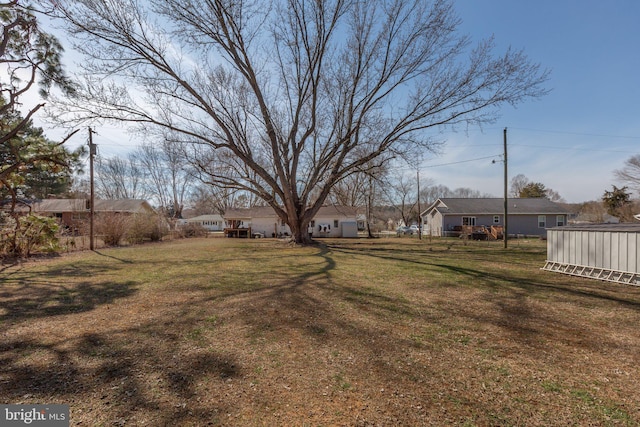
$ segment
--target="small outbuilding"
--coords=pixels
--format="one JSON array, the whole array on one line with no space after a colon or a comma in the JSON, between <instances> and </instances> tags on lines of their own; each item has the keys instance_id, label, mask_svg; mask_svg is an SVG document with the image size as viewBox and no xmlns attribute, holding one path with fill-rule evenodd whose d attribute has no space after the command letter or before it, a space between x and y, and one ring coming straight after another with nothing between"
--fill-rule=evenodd
<instances>
[{"instance_id":1,"label":"small outbuilding","mask_svg":"<svg viewBox=\"0 0 640 427\"><path fill-rule=\"evenodd\" d=\"M552 228L547 231L547 259L543 270L578 276L634 285L640 285L640 224L626 224L596 224L567 226Z\"/></svg>"}]
</instances>

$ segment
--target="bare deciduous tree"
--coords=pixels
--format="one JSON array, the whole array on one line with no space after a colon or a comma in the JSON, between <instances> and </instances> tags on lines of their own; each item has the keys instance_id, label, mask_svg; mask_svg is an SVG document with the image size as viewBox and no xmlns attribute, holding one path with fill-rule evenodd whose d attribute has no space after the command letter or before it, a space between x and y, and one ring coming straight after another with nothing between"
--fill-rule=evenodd
<instances>
[{"instance_id":1,"label":"bare deciduous tree","mask_svg":"<svg viewBox=\"0 0 640 427\"><path fill-rule=\"evenodd\" d=\"M475 198L492 197L486 193L480 192L482 191L464 187L459 187L451 191L451 197L460 198Z\"/></svg>"},{"instance_id":2,"label":"bare deciduous tree","mask_svg":"<svg viewBox=\"0 0 640 427\"><path fill-rule=\"evenodd\" d=\"M106 158L97 157L96 166L96 192L101 198L108 199L147 199L151 195L146 190L144 181L146 176L138 165L134 156L131 153L126 160L120 157Z\"/></svg>"},{"instance_id":3,"label":"bare deciduous tree","mask_svg":"<svg viewBox=\"0 0 640 427\"><path fill-rule=\"evenodd\" d=\"M142 145L134 152L133 157L138 164L146 178L145 182L151 194L153 194L161 209L166 213L169 218L181 218L185 201L195 178L186 161L181 145L172 143L165 139L159 146L148 143Z\"/></svg>"},{"instance_id":4,"label":"bare deciduous tree","mask_svg":"<svg viewBox=\"0 0 640 427\"><path fill-rule=\"evenodd\" d=\"M379 189L384 187L388 171L385 166L378 163L378 165L368 165L362 170L355 171L338 182L332 189L327 199L328 203L341 206L348 206L356 208L366 217L366 227L369 237L373 237L373 231L371 227L374 222L374 215L375 207L381 203L386 202L386 195Z\"/></svg>"},{"instance_id":5,"label":"bare deciduous tree","mask_svg":"<svg viewBox=\"0 0 640 427\"><path fill-rule=\"evenodd\" d=\"M343 179L334 186L328 197L328 201L333 204L344 206L358 207L362 207L366 205L368 190L371 186L370 179L366 173L355 173Z\"/></svg>"},{"instance_id":6,"label":"bare deciduous tree","mask_svg":"<svg viewBox=\"0 0 640 427\"><path fill-rule=\"evenodd\" d=\"M623 168L615 171L616 177L624 183L628 185L635 191L640 194L640 155L635 155L626 160Z\"/></svg>"},{"instance_id":7,"label":"bare deciduous tree","mask_svg":"<svg viewBox=\"0 0 640 427\"><path fill-rule=\"evenodd\" d=\"M490 198L494 196L474 189L463 187L459 187L453 190L442 184L436 185L431 181L427 181L426 184L421 191L421 199L427 203L425 204L430 204L434 202L439 198Z\"/></svg>"},{"instance_id":8,"label":"bare deciduous tree","mask_svg":"<svg viewBox=\"0 0 640 427\"><path fill-rule=\"evenodd\" d=\"M518 174L511 179L511 184L510 191L511 197L518 198L539 197L543 197L555 202L563 202L564 200L558 192L550 188L547 188L543 183L530 181L524 174Z\"/></svg>"},{"instance_id":9,"label":"bare deciduous tree","mask_svg":"<svg viewBox=\"0 0 640 427\"><path fill-rule=\"evenodd\" d=\"M520 195L526 186L530 184L530 180L523 174L518 174L511 179L510 194L511 197L517 198L521 197Z\"/></svg>"},{"instance_id":10,"label":"bare deciduous tree","mask_svg":"<svg viewBox=\"0 0 640 427\"><path fill-rule=\"evenodd\" d=\"M550 200L554 202L563 203L565 202L564 198L556 191L550 188L546 188L546 197Z\"/></svg>"},{"instance_id":11,"label":"bare deciduous tree","mask_svg":"<svg viewBox=\"0 0 640 427\"><path fill-rule=\"evenodd\" d=\"M447 186L440 184L435 184L432 180L422 185L421 194L421 198L426 204L430 204L434 202L439 198L448 197L452 197L452 192Z\"/></svg>"},{"instance_id":12,"label":"bare deciduous tree","mask_svg":"<svg viewBox=\"0 0 640 427\"><path fill-rule=\"evenodd\" d=\"M227 209L237 209L250 208L256 206L264 205L264 202L251 193L228 188L224 188L210 183L204 180L201 184L195 187L190 198L190 202L195 212L200 215L209 214L213 211L223 216Z\"/></svg>"},{"instance_id":13,"label":"bare deciduous tree","mask_svg":"<svg viewBox=\"0 0 640 427\"><path fill-rule=\"evenodd\" d=\"M343 178L379 159L391 158L432 147L433 128L486 123L495 120L498 107L543 95L547 73L520 51L509 50L501 56L494 56L492 39L472 47L469 38L457 32L459 20L449 0L339 0L311 1L151 0L144 2L133 0L57 0L58 12L77 39L76 48L85 54L87 76L79 97L62 104L65 114L59 119L73 121L100 118L138 123L149 133L174 133L185 143L194 143L193 163L216 185L250 192L266 201L289 226L296 242L309 242L307 226L333 189Z\"/></svg>"},{"instance_id":14,"label":"bare deciduous tree","mask_svg":"<svg viewBox=\"0 0 640 427\"><path fill-rule=\"evenodd\" d=\"M417 184L416 177L407 175L402 173L398 173L390 175L380 182L380 189L390 207L391 206L397 211L401 218L403 223L408 226L417 221L418 216L417 207Z\"/></svg>"}]
</instances>

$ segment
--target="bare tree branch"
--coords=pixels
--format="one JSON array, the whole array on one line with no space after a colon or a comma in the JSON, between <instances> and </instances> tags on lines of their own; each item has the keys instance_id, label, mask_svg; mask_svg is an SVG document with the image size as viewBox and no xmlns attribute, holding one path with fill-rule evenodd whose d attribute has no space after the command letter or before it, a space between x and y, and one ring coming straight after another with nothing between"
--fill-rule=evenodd
<instances>
[{"instance_id":1,"label":"bare tree branch","mask_svg":"<svg viewBox=\"0 0 640 427\"><path fill-rule=\"evenodd\" d=\"M59 100L61 120L76 121L99 118L136 123L148 133L181 135L181 143L193 144L192 163L208 181L231 189L247 191L265 200L290 227L297 241L306 242L306 226L336 186L347 177L375 162L382 164L392 157L435 148L432 129L487 123L495 119L499 107L544 95L548 73L529 61L522 52L509 51L494 58L492 40L481 42L472 50L469 39L456 31L460 22L449 0L396 0L256 1L206 0L149 1L149 5L133 0L66 0L58 10L76 38L76 48L85 54L87 79L75 99Z\"/></svg>"}]
</instances>

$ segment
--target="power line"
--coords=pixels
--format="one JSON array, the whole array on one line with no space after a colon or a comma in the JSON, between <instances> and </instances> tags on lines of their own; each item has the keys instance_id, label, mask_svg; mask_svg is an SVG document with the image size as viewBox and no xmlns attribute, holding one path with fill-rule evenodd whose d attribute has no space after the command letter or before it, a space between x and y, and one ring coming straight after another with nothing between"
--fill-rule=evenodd
<instances>
[{"instance_id":1,"label":"power line","mask_svg":"<svg viewBox=\"0 0 640 427\"><path fill-rule=\"evenodd\" d=\"M525 144L510 144L510 146L514 146L534 148L554 149L561 150L566 150L586 152L599 152L622 153L635 153L639 150L634 151L624 150L615 150L595 149L580 147L570 147L548 146L537 145Z\"/></svg>"},{"instance_id":2,"label":"power line","mask_svg":"<svg viewBox=\"0 0 640 427\"><path fill-rule=\"evenodd\" d=\"M489 159L494 159L503 155L501 154L495 154L495 155L479 157L478 158L468 159L457 161L445 163L430 165L429 164L425 165L421 165L417 167L415 166L400 166L390 167L389 170L398 171L416 171L416 169L420 170L427 169L444 166L453 165Z\"/></svg>"},{"instance_id":3,"label":"power line","mask_svg":"<svg viewBox=\"0 0 640 427\"><path fill-rule=\"evenodd\" d=\"M599 137L610 138L633 139L640 139L640 136L632 136L614 135L604 134L586 133L565 131L551 130L538 129L526 128L510 127L510 129L514 129L535 132L548 133L563 134L581 136Z\"/></svg>"},{"instance_id":4,"label":"power line","mask_svg":"<svg viewBox=\"0 0 640 427\"><path fill-rule=\"evenodd\" d=\"M520 127L515 127L509 126L509 129L513 129L531 132L547 133L556 134L562 134L580 136L607 138L632 139L640 139L640 136L626 135L618 135L594 133L582 132L565 131L561 130L545 129L526 128ZM478 133L486 135L487 131L498 130L503 128L495 127L485 127L478 129L479 128L465 130L465 133L471 133L476 134Z\"/></svg>"},{"instance_id":5,"label":"power line","mask_svg":"<svg viewBox=\"0 0 640 427\"><path fill-rule=\"evenodd\" d=\"M494 158L499 157L502 155L500 154L494 154L496 155L487 156L471 159L458 161L433 165L424 165L425 168L430 168L444 166L452 165L471 162L479 160L490 159Z\"/></svg>"}]
</instances>

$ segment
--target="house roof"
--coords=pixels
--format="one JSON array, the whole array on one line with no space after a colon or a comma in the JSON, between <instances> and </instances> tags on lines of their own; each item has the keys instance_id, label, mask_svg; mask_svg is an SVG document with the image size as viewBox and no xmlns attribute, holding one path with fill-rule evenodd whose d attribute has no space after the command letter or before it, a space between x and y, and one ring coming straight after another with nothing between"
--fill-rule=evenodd
<instances>
[{"instance_id":1,"label":"house roof","mask_svg":"<svg viewBox=\"0 0 640 427\"><path fill-rule=\"evenodd\" d=\"M152 211L153 209L147 201L136 199L123 199L119 200L95 200L95 211L102 212L106 211L115 212L135 212Z\"/></svg>"},{"instance_id":2,"label":"house roof","mask_svg":"<svg viewBox=\"0 0 640 427\"><path fill-rule=\"evenodd\" d=\"M241 219L264 218L275 218L276 214L272 207L268 206L262 206L245 209L229 209L225 212L224 217L226 219ZM330 205L332 206L322 206L314 217L341 218L347 217L351 218L355 218L357 214L357 209L352 207Z\"/></svg>"},{"instance_id":3,"label":"house roof","mask_svg":"<svg viewBox=\"0 0 640 427\"><path fill-rule=\"evenodd\" d=\"M118 200L95 200L94 212L124 212L133 213L149 211L154 211L149 203L144 200L134 199L120 199ZM35 212L59 213L66 212L87 212L87 199L43 199L33 204Z\"/></svg>"},{"instance_id":4,"label":"house roof","mask_svg":"<svg viewBox=\"0 0 640 427\"><path fill-rule=\"evenodd\" d=\"M216 214L210 214L208 215L202 215L186 219L187 222L208 221L222 221L223 219L222 215Z\"/></svg>"},{"instance_id":5,"label":"house roof","mask_svg":"<svg viewBox=\"0 0 640 427\"><path fill-rule=\"evenodd\" d=\"M223 216L226 219L240 219L263 218L267 218L276 217L276 214L272 207L268 206L259 206L257 207L248 208L240 209L227 209Z\"/></svg>"},{"instance_id":6,"label":"house roof","mask_svg":"<svg viewBox=\"0 0 640 427\"><path fill-rule=\"evenodd\" d=\"M316 217L352 217L352 218L357 216L357 208L346 206L341 206L332 205L328 206L322 206L316 215Z\"/></svg>"},{"instance_id":7,"label":"house roof","mask_svg":"<svg viewBox=\"0 0 640 427\"><path fill-rule=\"evenodd\" d=\"M613 224L609 223L604 224L588 224L570 225L559 227L552 228L551 230L574 231L587 231L610 232L635 233L640 233L640 223L617 223Z\"/></svg>"},{"instance_id":8,"label":"house roof","mask_svg":"<svg viewBox=\"0 0 640 427\"><path fill-rule=\"evenodd\" d=\"M431 211L435 209L441 213L447 215L461 215L465 214L484 215L495 215L504 213L504 198L441 198L432 204L423 214ZM509 198L508 201L508 215L536 214L568 214L567 209L545 198Z\"/></svg>"}]
</instances>

